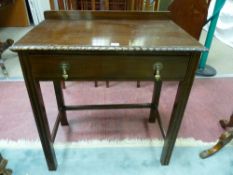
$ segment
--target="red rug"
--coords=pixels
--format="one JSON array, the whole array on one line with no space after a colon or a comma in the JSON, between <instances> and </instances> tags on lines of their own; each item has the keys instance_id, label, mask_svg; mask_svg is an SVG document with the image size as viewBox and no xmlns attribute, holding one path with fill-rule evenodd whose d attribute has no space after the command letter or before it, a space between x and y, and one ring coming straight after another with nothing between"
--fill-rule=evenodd
<instances>
[{"instance_id":1,"label":"red rug","mask_svg":"<svg viewBox=\"0 0 233 175\"><path fill-rule=\"evenodd\" d=\"M107 140L138 139L149 139L162 138L157 124L148 123L149 109L124 109L120 110L91 110L73 111L67 113L70 127L59 127L56 141L69 141L90 140L94 139ZM233 78L216 78L212 79L196 79L191 93L179 135L182 138L192 138L208 142L215 141L222 131L218 123L219 119L228 119L233 110ZM1 125L0 130L0 139L19 140L37 140L38 136L31 110L29 100L24 82L0 82L0 121ZM142 88L136 88L136 82L110 82L110 88L106 88L104 82L99 82L100 86L96 89L93 82L67 82L67 87L64 91L66 104L92 104L115 103L138 103L151 102L151 96L153 87L151 82L141 82ZM177 87L177 83L173 82L165 82L163 85L159 108L164 126L167 128ZM55 100L53 87L51 83L47 82L41 83L49 121L52 128L57 113L57 109Z\"/></svg>"}]
</instances>

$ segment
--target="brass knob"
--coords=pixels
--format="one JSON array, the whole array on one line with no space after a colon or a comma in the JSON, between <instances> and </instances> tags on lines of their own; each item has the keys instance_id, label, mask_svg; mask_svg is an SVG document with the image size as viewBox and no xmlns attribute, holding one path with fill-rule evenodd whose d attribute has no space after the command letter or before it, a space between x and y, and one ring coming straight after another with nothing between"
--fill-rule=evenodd
<instances>
[{"instance_id":1,"label":"brass knob","mask_svg":"<svg viewBox=\"0 0 233 175\"><path fill-rule=\"evenodd\" d=\"M63 79L66 80L69 78L68 72L69 68L69 64L65 63L63 63L62 65L61 63L62 75Z\"/></svg>"},{"instance_id":2,"label":"brass knob","mask_svg":"<svg viewBox=\"0 0 233 175\"><path fill-rule=\"evenodd\" d=\"M155 71L155 75L154 76L156 81L160 81L161 79L161 71L163 68L163 64L159 62L157 63L155 63L153 67Z\"/></svg>"}]
</instances>

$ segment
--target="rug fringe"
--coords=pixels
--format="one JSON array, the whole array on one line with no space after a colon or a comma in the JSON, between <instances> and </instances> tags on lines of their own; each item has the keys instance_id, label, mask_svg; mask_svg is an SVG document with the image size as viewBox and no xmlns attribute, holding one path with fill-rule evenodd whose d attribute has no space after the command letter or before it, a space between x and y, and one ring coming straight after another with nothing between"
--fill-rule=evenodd
<instances>
[{"instance_id":1,"label":"rug fringe","mask_svg":"<svg viewBox=\"0 0 233 175\"><path fill-rule=\"evenodd\" d=\"M57 148L62 148L66 147L71 148L90 148L117 147L162 147L164 142L162 141L164 140L155 139L151 140L147 139L125 139L123 140L83 140L75 142L59 142L54 144L56 149ZM39 140L19 140L15 141L9 140L0 140L0 148L13 148L15 149L20 148L18 149L25 148L41 148L41 144ZM217 142L204 142L200 140L196 140L192 138L178 138L176 142L176 146L182 147L186 147L207 146L211 146L215 144ZM229 144L229 146L233 146L233 144Z\"/></svg>"}]
</instances>

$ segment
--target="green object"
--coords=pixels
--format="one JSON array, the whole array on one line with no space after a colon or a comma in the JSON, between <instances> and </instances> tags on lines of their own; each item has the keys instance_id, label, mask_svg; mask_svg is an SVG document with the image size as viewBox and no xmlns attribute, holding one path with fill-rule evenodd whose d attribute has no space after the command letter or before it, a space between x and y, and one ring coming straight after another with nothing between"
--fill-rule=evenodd
<instances>
[{"instance_id":1,"label":"green object","mask_svg":"<svg viewBox=\"0 0 233 175\"><path fill-rule=\"evenodd\" d=\"M159 10L162 11L167 11L168 9L168 7L171 2L171 0L160 0L159 3Z\"/></svg>"},{"instance_id":2,"label":"green object","mask_svg":"<svg viewBox=\"0 0 233 175\"><path fill-rule=\"evenodd\" d=\"M212 42L214 34L218 19L220 12L222 8L226 1L227 0L216 0L215 7L214 6L213 16L209 19L212 19L209 21L211 21L207 35L207 37L205 43L205 47L209 49L210 49ZM205 69L208 56L209 52L204 52L201 57L201 59L199 65L199 69Z\"/></svg>"}]
</instances>

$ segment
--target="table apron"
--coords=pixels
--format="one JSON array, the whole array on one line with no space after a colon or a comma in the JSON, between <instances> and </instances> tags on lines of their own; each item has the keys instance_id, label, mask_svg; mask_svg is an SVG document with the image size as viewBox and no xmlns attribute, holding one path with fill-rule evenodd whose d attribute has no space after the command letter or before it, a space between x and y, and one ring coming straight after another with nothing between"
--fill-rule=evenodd
<instances>
[{"instance_id":1,"label":"table apron","mask_svg":"<svg viewBox=\"0 0 233 175\"><path fill-rule=\"evenodd\" d=\"M81 56L69 55L71 56L63 55L34 55L28 57L29 64L31 68L31 72L33 77L37 79L43 80L62 79L63 71L62 66L66 65L66 71L68 76L68 80L154 80L154 76L156 72L154 66L157 62L162 64L162 68L159 73L163 81L166 80L183 80L185 76L190 58L187 55L183 56L126 56L109 56L105 55L97 56Z\"/></svg>"}]
</instances>

